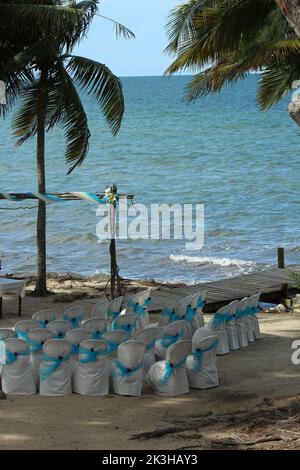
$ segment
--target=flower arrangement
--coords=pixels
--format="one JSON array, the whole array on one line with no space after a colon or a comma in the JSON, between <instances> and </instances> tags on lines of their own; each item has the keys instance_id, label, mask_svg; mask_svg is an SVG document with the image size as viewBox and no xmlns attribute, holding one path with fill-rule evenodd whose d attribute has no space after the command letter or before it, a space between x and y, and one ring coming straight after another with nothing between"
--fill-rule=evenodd
<instances>
[{"instance_id":1,"label":"flower arrangement","mask_svg":"<svg viewBox=\"0 0 300 470\"><path fill-rule=\"evenodd\" d=\"M114 184L110 187L107 187L105 190L105 194L104 198L105 202L111 204L112 204L115 208L119 199L119 194L118 196L117 188L116 184Z\"/></svg>"}]
</instances>

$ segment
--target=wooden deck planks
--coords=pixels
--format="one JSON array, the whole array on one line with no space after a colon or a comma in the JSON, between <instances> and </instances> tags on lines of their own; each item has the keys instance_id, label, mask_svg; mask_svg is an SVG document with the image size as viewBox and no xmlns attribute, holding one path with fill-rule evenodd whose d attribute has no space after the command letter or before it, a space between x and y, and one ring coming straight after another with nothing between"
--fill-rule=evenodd
<instances>
[{"instance_id":1,"label":"wooden deck planks","mask_svg":"<svg viewBox=\"0 0 300 470\"><path fill-rule=\"evenodd\" d=\"M286 283L290 285L300 285L300 281L295 281L288 276L285 271L275 268L270 268L269 270L251 274L247 274L236 277L190 286L183 286L171 288L164 288L154 291L152 296L153 302L150 311L159 311L169 303L180 300L186 296L201 291L207 291L207 305L208 311L213 311L214 305L216 308L221 304L225 304L233 300L238 299L260 292L264 295L275 295L280 292L282 283ZM300 273L300 266L291 266L293 270Z\"/></svg>"}]
</instances>

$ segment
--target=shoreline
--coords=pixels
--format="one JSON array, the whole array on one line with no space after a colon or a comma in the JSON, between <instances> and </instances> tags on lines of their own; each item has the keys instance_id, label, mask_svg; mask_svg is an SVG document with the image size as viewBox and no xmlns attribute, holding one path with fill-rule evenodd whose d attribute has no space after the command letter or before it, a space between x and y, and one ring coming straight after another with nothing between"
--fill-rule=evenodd
<instances>
[{"instance_id":1,"label":"shoreline","mask_svg":"<svg viewBox=\"0 0 300 470\"><path fill-rule=\"evenodd\" d=\"M73 273L65 272L67 273L47 273L47 283L49 291L53 294L53 301L67 302L71 302L82 299L95 299L105 297L107 283L110 278L100 274L96 274L89 276ZM191 284L181 283L164 283L156 281L153 279L130 279L120 278L124 284L126 293L134 294L143 289L150 287L156 290L170 289L180 287L187 287ZM26 295L30 296L34 288L36 277L35 275L4 274L6 275L0 275L1 278L26 279ZM198 284L192 284L201 286L202 282ZM50 293L49 297L52 297Z\"/></svg>"}]
</instances>

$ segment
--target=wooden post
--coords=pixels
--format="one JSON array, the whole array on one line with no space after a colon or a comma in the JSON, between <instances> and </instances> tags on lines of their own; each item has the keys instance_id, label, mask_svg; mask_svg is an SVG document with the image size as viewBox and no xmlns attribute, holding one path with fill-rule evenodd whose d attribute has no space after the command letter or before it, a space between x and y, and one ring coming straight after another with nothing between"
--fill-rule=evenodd
<instances>
[{"instance_id":1,"label":"wooden post","mask_svg":"<svg viewBox=\"0 0 300 470\"><path fill-rule=\"evenodd\" d=\"M111 300L121 295L120 288L120 284L119 269L117 264L116 241L116 209L112 203L109 207L110 234L111 239L110 244L110 248L111 280L110 278L111 286Z\"/></svg>"},{"instance_id":2,"label":"wooden post","mask_svg":"<svg viewBox=\"0 0 300 470\"><path fill-rule=\"evenodd\" d=\"M0 319L2 319L2 297L0 297Z\"/></svg>"},{"instance_id":3,"label":"wooden post","mask_svg":"<svg viewBox=\"0 0 300 470\"><path fill-rule=\"evenodd\" d=\"M279 247L278 249L277 247L277 252L278 268L280 269L284 269L285 267L284 250L284 248L283 247Z\"/></svg>"},{"instance_id":4,"label":"wooden post","mask_svg":"<svg viewBox=\"0 0 300 470\"><path fill-rule=\"evenodd\" d=\"M21 316L22 303L22 299L20 295L19 294L18 305L18 315Z\"/></svg>"}]
</instances>

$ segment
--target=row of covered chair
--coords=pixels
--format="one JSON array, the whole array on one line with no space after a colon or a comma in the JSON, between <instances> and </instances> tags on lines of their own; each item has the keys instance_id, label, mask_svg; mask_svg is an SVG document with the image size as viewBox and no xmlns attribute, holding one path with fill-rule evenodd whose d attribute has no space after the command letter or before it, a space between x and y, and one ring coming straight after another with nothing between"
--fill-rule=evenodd
<instances>
[{"instance_id":1,"label":"row of covered chair","mask_svg":"<svg viewBox=\"0 0 300 470\"><path fill-rule=\"evenodd\" d=\"M153 328L146 328L136 333L132 339L128 339L126 333L117 330L110 332L115 336L119 333L119 340L124 339L116 349L111 347L111 342L104 339L82 339L87 330L75 329L68 331L65 339L50 339L48 330L39 328L29 331L29 343L23 339L13 337L13 330L1 329L0 334L3 339L0 343L0 361L2 365L2 386L5 393L18 394L32 394L39 390L40 395L64 395L72 392L90 395L105 395L109 393L110 383L112 392L124 395L140 395L145 377L157 394L177 395L188 392L190 386L196 388L206 388L218 385L218 381L215 356L218 339L216 335L207 336L205 329L201 328L196 331L192 340L180 339L166 348L165 359L156 362L153 339L149 342L149 337L155 338ZM74 341L67 341L68 337ZM74 342L75 337L79 342Z\"/></svg>"},{"instance_id":2,"label":"row of covered chair","mask_svg":"<svg viewBox=\"0 0 300 470\"><path fill-rule=\"evenodd\" d=\"M189 386L201 389L218 385L218 378L215 353L222 354L246 345L246 342L259 337L259 327L257 318L259 295L239 301L235 301L219 310L204 328L203 308L205 301L205 293L198 293L170 305L163 309L157 323L150 323L148 308L151 302L151 290L147 289L127 300L126 308L122 310L123 297L111 301L100 301L92 308L92 318L85 319L82 309L75 307L67 310L59 320L53 311L45 310L34 314L32 320L24 320L16 324L15 330L0 329L0 338L4 342L2 382L8 393L34 393L37 389L42 394L60 394L73 392L87 394L108 394L108 381L110 376L111 390L117 393L139 395L145 378L157 393L175 395L188 392ZM21 359L29 377L33 377L34 389L30 378L28 388L23 388L24 381L19 377L14 381L12 372ZM12 345L18 345L21 339L20 351L13 349ZM64 383L63 378L67 369L70 370ZM57 384L64 384L56 387L56 376L60 377ZM8 340L15 339L15 343Z\"/></svg>"},{"instance_id":3,"label":"row of covered chair","mask_svg":"<svg viewBox=\"0 0 300 470\"><path fill-rule=\"evenodd\" d=\"M21 343L21 357L25 368L31 369L34 380L34 389L43 393L60 394L60 389L55 388L55 381L45 376L45 359L53 363L53 367L48 368L55 377L56 370L66 372L67 367L62 367L67 363L71 365L72 375L72 390L79 393L81 389L79 384L87 384L82 393L93 393L100 388L88 385L89 381L80 379L81 375L93 375L92 370L99 370L95 377L106 367L99 367L99 361L107 364L103 391L107 391L107 377L111 375L112 390L118 393L140 394L141 382L133 382L133 390L128 390L128 384L133 376L147 378L156 392L160 393L156 377L165 366L168 373L161 386L169 393L176 394L183 388L178 388L179 378L174 382L173 375L178 376L177 369L181 370L185 362L187 352L192 352L190 362L193 375L197 373L199 386L201 389L201 376L205 369L202 365L202 356L206 357L209 351L202 351L199 337L195 336L191 342L192 334L204 324L202 310L204 304L203 295L195 294L163 310L158 323L150 323L148 310L151 300L151 291L148 289L128 299L125 309L121 310L122 297L110 302L101 300L92 308L92 318L85 320L81 308L74 307L65 311L60 320L52 310L40 311L33 315L32 320L24 320L16 323L15 331L0 330L0 338L5 339L15 335L28 344L28 349L23 351L24 343ZM7 364L4 360L3 383L8 392L16 388L7 386L7 369L13 370L11 359L6 358ZM9 357L18 356L18 350L8 350L14 345L18 348L18 340L5 342ZM136 364L134 351L136 347L138 358L141 344L143 345L142 367L140 367L141 360ZM211 380L204 382L206 386L216 386L216 365ZM123 363L127 348L130 352L131 367ZM70 377L67 386L61 388L69 394L70 388ZM121 383L125 386L125 390L119 387L117 377L121 377ZM23 391L33 393L32 384ZM28 351L29 359L26 366L25 351ZM47 393L46 383L51 384ZM182 356L178 364L177 355ZM206 338L214 337L205 333ZM173 374L169 374L173 364ZM86 351L89 346L94 350ZM19 394L23 389L18 386ZM19 377L15 383L20 384ZM70 347L70 353L68 350L67 343Z\"/></svg>"},{"instance_id":4,"label":"row of covered chair","mask_svg":"<svg viewBox=\"0 0 300 470\"><path fill-rule=\"evenodd\" d=\"M219 309L211 320L207 323L207 329L208 329L218 335L219 341L217 352L217 354L221 355L229 353L240 348L246 347L260 337L260 330L257 315L261 310L259 305L260 293L239 300L236 300L231 302L227 305Z\"/></svg>"}]
</instances>

